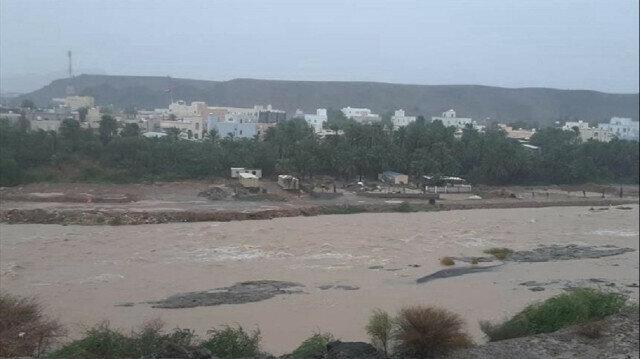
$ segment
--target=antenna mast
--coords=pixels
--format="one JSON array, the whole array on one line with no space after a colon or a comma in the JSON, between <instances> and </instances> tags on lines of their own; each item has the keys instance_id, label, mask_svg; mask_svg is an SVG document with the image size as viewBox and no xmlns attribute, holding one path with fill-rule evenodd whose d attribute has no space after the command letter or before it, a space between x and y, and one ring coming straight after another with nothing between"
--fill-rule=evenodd
<instances>
[{"instance_id":1,"label":"antenna mast","mask_svg":"<svg viewBox=\"0 0 640 359\"><path fill-rule=\"evenodd\" d=\"M69 49L67 56L68 54L68 72L69 78L73 78L72 61L72 53Z\"/></svg>"}]
</instances>

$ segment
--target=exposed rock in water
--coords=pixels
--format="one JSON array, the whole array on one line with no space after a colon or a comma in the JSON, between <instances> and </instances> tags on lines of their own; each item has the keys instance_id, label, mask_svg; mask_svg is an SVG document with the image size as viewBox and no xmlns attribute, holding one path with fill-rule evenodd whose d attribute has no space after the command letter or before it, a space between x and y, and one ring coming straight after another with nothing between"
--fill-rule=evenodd
<instances>
[{"instance_id":1,"label":"exposed rock in water","mask_svg":"<svg viewBox=\"0 0 640 359\"><path fill-rule=\"evenodd\" d=\"M301 289L294 289L297 287L303 287L303 285L294 282L290 282L267 280L252 281L237 283L232 286L219 288L207 291L182 293L174 295L162 300L154 302L148 302L155 308L188 308L202 306L213 306L225 304L239 304L266 300L281 294L289 294L302 293Z\"/></svg>"},{"instance_id":2,"label":"exposed rock in water","mask_svg":"<svg viewBox=\"0 0 640 359\"><path fill-rule=\"evenodd\" d=\"M318 287L319 289L324 290L332 289L345 290L359 290L360 288L359 286L349 285L340 285L326 284Z\"/></svg>"},{"instance_id":3,"label":"exposed rock in water","mask_svg":"<svg viewBox=\"0 0 640 359\"><path fill-rule=\"evenodd\" d=\"M417 279L417 283L425 283L433 280L454 277L460 276L472 273L491 271L495 268L502 265L493 265L491 266L483 266L463 267L449 268L441 270L429 275Z\"/></svg>"},{"instance_id":4,"label":"exposed rock in water","mask_svg":"<svg viewBox=\"0 0 640 359\"><path fill-rule=\"evenodd\" d=\"M534 249L527 251L516 251L509 255L505 260L519 262L543 262L565 260L583 259L590 258L598 258L623 254L635 250L631 248L621 248L613 246L582 246L573 244L567 245L556 245L540 246Z\"/></svg>"},{"instance_id":5,"label":"exposed rock in water","mask_svg":"<svg viewBox=\"0 0 640 359\"><path fill-rule=\"evenodd\" d=\"M327 350L326 359L382 359L385 357L380 353L370 344L362 342L348 342L334 341L327 344Z\"/></svg>"},{"instance_id":6,"label":"exposed rock in water","mask_svg":"<svg viewBox=\"0 0 640 359\"><path fill-rule=\"evenodd\" d=\"M613 358L639 358L639 326L637 310L625 310L624 312L607 318L603 320L603 328L599 338L591 339L578 334L577 327L569 327L553 333L542 334L487 343L486 345L458 351L451 354L446 358L453 359L510 359L514 358L523 359L572 358L590 359Z\"/></svg>"}]
</instances>

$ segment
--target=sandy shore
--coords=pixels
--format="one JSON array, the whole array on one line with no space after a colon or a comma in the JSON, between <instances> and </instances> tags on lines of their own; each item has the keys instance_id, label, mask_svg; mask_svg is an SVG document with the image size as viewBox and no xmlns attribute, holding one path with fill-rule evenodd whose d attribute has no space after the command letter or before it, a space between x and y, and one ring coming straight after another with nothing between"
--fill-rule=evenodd
<instances>
[{"instance_id":1,"label":"sandy shore","mask_svg":"<svg viewBox=\"0 0 640 359\"><path fill-rule=\"evenodd\" d=\"M431 304L444 306L463 315L476 338L481 339L477 320L496 320L516 312L532 301L546 298L574 285L589 285L627 292L633 300L638 300L638 256L638 205L629 210L615 209L593 211L586 207L561 207L506 209L475 209L462 211L336 215L313 217L280 218L267 221L176 223L129 226L93 226L22 224L0 224L0 254L2 289L14 294L37 295L69 328L73 337L86 327L105 319L117 327L130 328L150 319L161 318L170 326L191 327L203 335L212 326L237 323L250 327L257 325L262 330L265 349L276 354L289 351L315 331L331 331L336 337L351 340L366 340L363 328L373 307L394 311L405 305ZM503 246L522 251L549 244L608 245L631 248L637 251L609 257L537 263L507 263L495 270L417 284L417 279L442 269L438 261L441 256L478 256L488 247ZM148 301L160 300L177 293L208 290L250 280L279 280L300 283L302 293L278 295L259 302L179 309L152 308ZM522 282L540 283L544 290L535 292Z\"/></svg>"}]
</instances>

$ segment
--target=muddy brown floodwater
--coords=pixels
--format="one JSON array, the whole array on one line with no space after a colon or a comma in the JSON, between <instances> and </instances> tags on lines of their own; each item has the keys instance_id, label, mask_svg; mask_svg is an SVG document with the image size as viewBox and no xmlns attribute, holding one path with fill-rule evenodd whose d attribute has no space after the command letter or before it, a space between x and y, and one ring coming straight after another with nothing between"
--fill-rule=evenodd
<instances>
[{"instance_id":1,"label":"muddy brown floodwater","mask_svg":"<svg viewBox=\"0 0 640 359\"><path fill-rule=\"evenodd\" d=\"M395 311L405 305L440 305L462 314L476 339L483 340L477 324L479 320L497 320L514 313L533 301L545 299L567 288L586 285L624 292L638 301L638 205L632 205L630 209L591 210L587 207L563 207L508 209L490 209L421 213L387 213L285 218L262 221L179 223L127 226L73 226L25 224L16 225L0 224L1 290L20 295L37 295L69 329L71 337L76 337L87 327L106 319L114 326L128 330L147 320L161 318L170 327L194 328L200 335L213 326L238 323L246 327L260 326L265 350L278 354L289 351L314 332L327 331L344 340L365 340L364 324L373 308ZM482 262L477 265L498 265L486 271L462 271L465 275L439 278L420 283L416 280L444 269L438 262L442 256L462 257L481 256L484 249L497 246L523 251L534 249L541 245L547 251L573 244L580 250L593 246L601 248L629 248L635 250L605 257L537 262ZM191 301L190 308L158 308L172 298L189 299L196 294L207 307ZM458 260L457 268L472 265ZM236 302L235 292L242 293Z\"/></svg>"}]
</instances>

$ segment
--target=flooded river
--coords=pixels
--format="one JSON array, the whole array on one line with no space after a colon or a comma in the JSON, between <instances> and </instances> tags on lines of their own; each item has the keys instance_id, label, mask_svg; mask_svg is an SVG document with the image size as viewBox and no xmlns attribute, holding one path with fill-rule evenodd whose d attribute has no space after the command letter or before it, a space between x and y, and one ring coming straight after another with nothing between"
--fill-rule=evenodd
<instances>
[{"instance_id":1,"label":"flooded river","mask_svg":"<svg viewBox=\"0 0 640 359\"><path fill-rule=\"evenodd\" d=\"M638 206L633 204L632 209L575 207L470 210L424 213L388 213L286 218L259 221L182 223L128 226L0 225L1 290L14 294L38 296L68 328L72 337L102 320L108 320L114 326L128 330L147 320L160 318L170 327L194 328L200 335L212 327L224 324L240 324L248 328L259 327L263 336L264 349L275 354L289 351L314 332L327 331L344 340L366 340L364 326L372 309L379 308L393 312L406 305L436 305L448 308L462 315L477 340L482 338L477 324L479 320L498 320L514 313L533 301L545 299L569 287L587 285L625 292L634 300L638 300ZM607 257L530 263L524 262L507 262L490 270L420 283L417 279L443 269L438 260L444 256L483 256L482 250L492 247L506 247L516 250L529 250L541 245L564 245L628 247L637 251ZM254 280L272 280L292 282L299 285L254 302L185 308L155 308L151 303L179 293L209 290ZM458 260L457 267L471 266Z\"/></svg>"}]
</instances>

